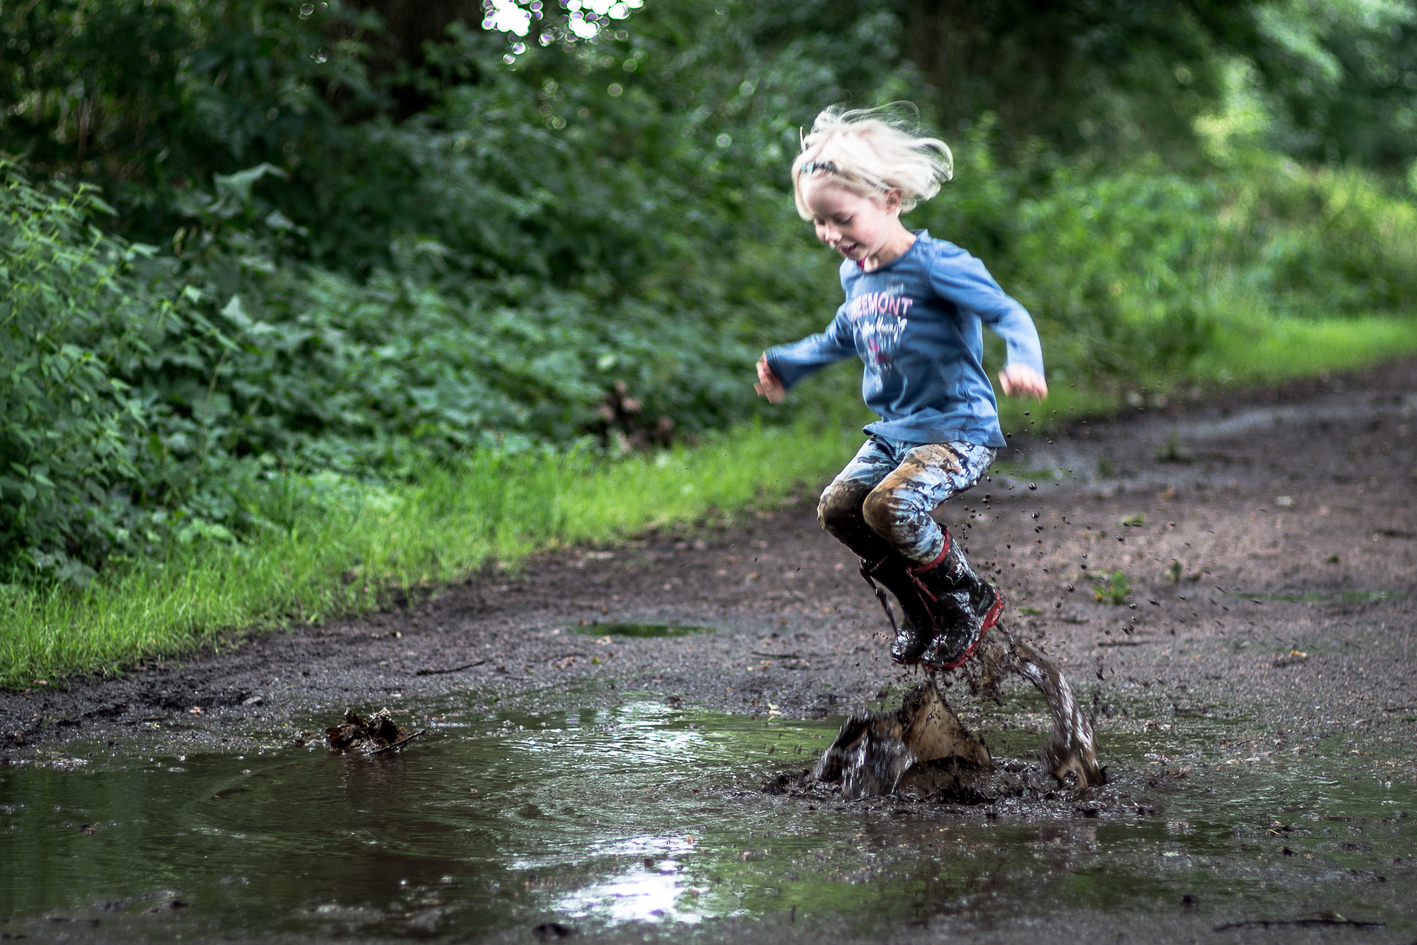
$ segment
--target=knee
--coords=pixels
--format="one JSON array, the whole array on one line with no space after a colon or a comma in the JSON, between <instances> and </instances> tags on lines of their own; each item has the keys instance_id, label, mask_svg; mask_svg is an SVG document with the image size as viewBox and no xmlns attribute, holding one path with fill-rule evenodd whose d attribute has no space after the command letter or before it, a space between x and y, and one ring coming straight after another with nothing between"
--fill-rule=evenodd
<instances>
[{"instance_id":1,"label":"knee","mask_svg":"<svg viewBox=\"0 0 1417 945\"><path fill-rule=\"evenodd\" d=\"M911 519L911 511L895 492L878 488L866 496L862 504L862 514L866 523L875 533L889 539L898 536L908 529Z\"/></svg>"},{"instance_id":2,"label":"knee","mask_svg":"<svg viewBox=\"0 0 1417 945\"><path fill-rule=\"evenodd\" d=\"M823 492L818 505L817 513L819 522L826 531L835 533L843 528L860 522L862 518L862 501L865 495L864 490L846 483L834 482Z\"/></svg>"}]
</instances>

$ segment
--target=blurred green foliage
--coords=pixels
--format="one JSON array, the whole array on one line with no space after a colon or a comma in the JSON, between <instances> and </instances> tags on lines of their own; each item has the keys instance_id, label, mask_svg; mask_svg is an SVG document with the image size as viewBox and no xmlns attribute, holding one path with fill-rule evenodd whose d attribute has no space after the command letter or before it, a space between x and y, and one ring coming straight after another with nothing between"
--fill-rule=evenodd
<instances>
[{"instance_id":1,"label":"blurred green foliage","mask_svg":"<svg viewBox=\"0 0 1417 945\"><path fill-rule=\"evenodd\" d=\"M1130 582L1124 573L1119 570L1103 576L1103 583L1092 587L1094 594L1095 600L1117 606L1126 603L1131 592Z\"/></svg>"},{"instance_id":2,"label":"blurred green foliage","mask_svg":"<svg viewBox=\"0 0 1417 945\"><path fill-rule=\"evenodd\" d=\"M957 144L958 180L942 197L918 211L922 223L982 256L1001 283L1027 306L1038 323L1053 380L1138 385L1153 377L1184 369L1213 343L1221 324L1254 309L1276 316L1354 316L1377 311L1410 312L1417 301L1417 207L1373 174L1354 168L1312 168L1263 150L1245 149L1203 176L1184 174L1152 156L1102 171L1066 161L1045 161L1004 168L993 163L986 130Z\"/></svg>"},{"instance_id":3,"label":"blurred green foliage","mask_svg":"<svg viewBox=\"0 0 1417 945\"><path fill-rule=\"evenodd\" d=\"M482 450L579 449L617 453L761 415L779 419L817 408L851 381L842 373L786 409L756 403L748 380L758 351L822 326L837 303L836 262L793 213L786 171L801 129L828 103L917 100L957 145L958 181L908 220L977 253L1038 319L1054 380L1121 387L1192 364L1236 310L1293 316L1409 312L1417 293L1417 221L1394 168L1409 160L1411 5L1348 5L1073 2L1034 22L1013 17L1009 1L979 5L971 55L1002 51L963 86L919 51L921 36L961 15L952 4L826 0L548 4L536 11L508 0L487 6L487 26L513 24L525 35L478 27L482 4L432 3L413 35L408 4L218 0L0 0L0 127L5 295L0 304L0 569L12 579L85 580L111 560L149 558L176 544L233 540L274 526L251 495L293 473L339 473L320 482L399 478ZM1338 155L1378 168L1299 162ZM1073 45L1044 55L1060 35Z\"/></svg>"},{"instance_id":4,"label":"blurred green foliage","mask_svg":"<svg viewBox=\"0 0 1417 945\"><path fill-rule=\"evenodd\" d=\"M909 36L907 51L936 90L935 108L946 125L968 124L987 111L999 115L1007 139L1021 143L1042 136L1065 151L1109 156L1189 149L1195 119L1222 109L1234 90L1238 65L1244 90L1262 99L1267 116L1264 144L1294 156L1336 162L1357 158L1369 166L1403 170L1417 157L1417 6L1409 0L1280 0L1257 2L1202 0L1064 0L1043 4L1022 0L911 0L903 5Z\"/></svg>"}]
</instances>

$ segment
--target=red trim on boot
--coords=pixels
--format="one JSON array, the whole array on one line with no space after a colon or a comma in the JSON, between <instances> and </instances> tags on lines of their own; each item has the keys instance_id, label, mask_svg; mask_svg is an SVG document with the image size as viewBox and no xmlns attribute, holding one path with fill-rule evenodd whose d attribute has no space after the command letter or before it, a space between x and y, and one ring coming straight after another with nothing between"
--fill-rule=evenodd
<instances>
[{"instance_id":1,"label":"red trim on boot","mask_svg":"<svg viewBox=\"0 0 1417 945\"><path fill-rule=\"evenodd\" d=\"M979 634L972 643L956 661L948 664L941 664L934 667L940 670L948 670L964 665L977 649L988 629L997 624L1003 609L1003 597L1001 591L995 586L996 601L994 605L982 620Z\"/></svg>"},{"instance_id":2,"label":"red trim on boot","mask_svg":"<svg viewBox=\"0 0 1417 945\"><path fill-rule=\"evenodd\" d=\"M948 555L952 546L951 536L947 528L942 527L944 542L942 549L938 555L928 563L915 566L909 569L913 573L917 574L931 570L941 564Z\"/></svg>"},{"instance_id":3,"label":"red trim on boot","mask_svg":"<svg viewBox=\"0 0 1417 945\"><path fill-rule=\"evenodd\" d=\"M943 549L934 559L927 563L907 568L907 572L919 593L933 602L937 602L938 598L926 588L923 582L919 579L918 575L932 570L940 565L950 553L952 543L949 531L942 526L944 541Z\"/></svg>"},{"instance_id":4,"label":"red trim on boot","mask_svg":"<svg viewBox=\"0 0 1417 945\"><path fill-rule=\"evenodd\" d=\"M1001 616L1004 605L1002 592L996 585L992 585L996 598L994 605L981 621L981 639L983 633L996 624Z\"/></svg>"},{"instance_id":5,"label":"red trim on boot","mask_svg":"<svg viewBox=\"0 0 1417 945\"><path fill-rule=\"evenodd\" d=\"M971 645L965 647L965 650L954 663L942 663L937 669L954 669L965 664L983 641L983 636L989 628L999 622L999 616L1003 611L1003 596L996 588L995 595L997 599L979 627L979 634Z\"/></svg>"}]
</instances>

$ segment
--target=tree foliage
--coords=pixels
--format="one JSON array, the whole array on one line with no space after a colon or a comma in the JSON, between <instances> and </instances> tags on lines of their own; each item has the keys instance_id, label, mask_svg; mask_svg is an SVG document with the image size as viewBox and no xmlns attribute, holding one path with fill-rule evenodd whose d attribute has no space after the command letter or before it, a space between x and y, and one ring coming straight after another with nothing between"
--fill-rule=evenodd
<instances>
[{"instance_id":1,"label":"tree foliage","mask_svg":"<svg viewBox=\"0 0 1417 945\"><path fill-rule=\"evenodd\" d=\"M314 470L378 479L486 449L572 448L614 451L726 425L761 411L746 380L761 347L817 329L837 303L835 263L793 213L786 171L801 129L825 103L915 100L958 146L959 181L910 219L976 252L1039 319L1055 377L1097 383L1180 367L1203 351L1237 299L1297 314L1409 309L1416 295L1412 206L1362 170L1311 170L1277 153L1357 155L1383 166L1404 160L1406 7L1354 8L1341 17L1319 7L1103 0L1039 5L1000 0L962 7L940 0L841 0L522 4L377 0L291 4L258 0L39 0L0 6L0 150L4 150L0 339L1 569L80 580L114 557L158 554L167 542L229 540L268 526L243 498L255 484ZM1315 61L1338 71L1308 88L1293 77ZM1360 127L1352 99L1378 117ZM1265 121L1232 118L1253 105Z\"/></svg>"}]
</instances>

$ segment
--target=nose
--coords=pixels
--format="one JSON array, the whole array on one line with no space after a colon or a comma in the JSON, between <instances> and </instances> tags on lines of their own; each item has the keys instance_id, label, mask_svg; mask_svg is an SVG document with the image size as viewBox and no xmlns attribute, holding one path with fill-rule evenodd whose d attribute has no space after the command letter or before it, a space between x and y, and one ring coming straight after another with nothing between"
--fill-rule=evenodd
<instances>
[{"instance_id":1,"label":"nose","mask_svg":"<svg viewBox=\"0 0 1417 945\"><path fill-rule=\"evenodd\" d=\"M829 244L833 244L840 241L841 237L840 231L835 227L829 224L822 224L817 227L819 239Z\"/></svg>"}]
</instances>

